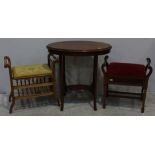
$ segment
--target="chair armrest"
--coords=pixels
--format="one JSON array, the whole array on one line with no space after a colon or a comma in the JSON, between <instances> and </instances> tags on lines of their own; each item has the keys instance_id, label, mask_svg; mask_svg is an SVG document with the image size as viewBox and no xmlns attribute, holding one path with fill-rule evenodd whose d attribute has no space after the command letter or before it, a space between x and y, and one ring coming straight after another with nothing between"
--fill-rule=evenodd
<instances>
[{"instance_id":1,"label":"chair armrest","mask_svg":"<svg viewBox=\"0 0 155 155\"><path fill-rule=\"evenodd\" d=\"M108 60L109 56L105 56L103 65L102 66L102 70L105 75L107 70L109 63L108 65Z\"/></svg>"},{"instance_id":2,"label":"chair armrest","mask_svg":"<svg viewBox=\"0 0 155 155\"><path fill-rule=\"evenodd\" d=\"M5 56L4 59L4 68L8 68L11 69L11 60L9 56Z\"/></svg>"},{"instance_id":3,"label":"chair armrest","mask_svg":"<svg viewBox=\"0 0 155 155\"><path fill-rule=\"evenodd\" d=\"M59 97L60 96L60 92L59 87L60 89L59 83L60 79L59 74L59 59L57 58L53 55L49 54L48 57L48 64L51 69L52 67L52 71L53 75L52 73L53 77L54 82L55 80L56 85L55 86L56 92L56 96Z\"/></svg>"},{"instance_id":4,"label":"chair armrest","mask_svg":"<svg viewBox=\"0 0 155 155\"><path fill-rule=\"evenodd\" d=\"M147 64L145 70L146 70L146 74L148 75L146 75L147 79L150 77L153 71L153 68L151 66L151 59L149 58L145 59L147 60Z\"/></svg>"},{"instance_id":5,"label":"chair armrest","mask_svg":"<svg viewBox=\"0 0 155 155\"><path fill-rule=\"evenodd\" d=\"M58 57L57 59L54 55L48 54L48 63L49 67L51 67L55 66L55 63L58 63L59 59L58 61Z\"/></svg>"}]
</instances>

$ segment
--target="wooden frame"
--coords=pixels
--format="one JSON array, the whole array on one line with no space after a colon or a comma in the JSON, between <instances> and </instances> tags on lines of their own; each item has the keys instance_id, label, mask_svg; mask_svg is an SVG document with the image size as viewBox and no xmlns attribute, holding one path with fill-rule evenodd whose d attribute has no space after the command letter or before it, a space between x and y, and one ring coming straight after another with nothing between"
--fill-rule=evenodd
<instances>
[{"instance_id":1,"label":"wooden frame","mask_svg":"<svg viewBox=\"0 0 155 155\"><path fill-rule=\"evenodd\" d=\"M106 106L106 98L110 96L114 97L131 98L140 99L142 102L141 109L141 113L144 113L145 107L146 95L148 86L148 82L151 75L153 71L153 68L151 66L151 59L149 58L147 58L147 64L145 68L146 75L145 78L138 78L124 77L126 78L120 77L109 77L107 73L107 70L109 65L108 61L107 61L109 57L107 56L105 56L105 60L103 66L102 64L102 69L104 76L104 86L103 84L104 89L103 102L103 107L105 110ZM109 85L118 85L133 86L137 86L142 88L140 93L131 93L127 92L111 91L109 89Z\"/></svg>"},{"instance_id":2,"label":"wooden frame","mask_svg":"<svg viewBox=\"0 0 155 155\"><path fill-rule=\"evenodd\" d=\"M10 108L9 113L11 114L13 110L14 104L15 106L15 101L19 99L23 99L36 97L47 96L51 96L51 95L56 97L56 77L55 72L56 72L55 68L55 64L58 63L58 59L54 56L52 55L48 55L48 65L51 69L52 67L52 74L51 76L47 75L38 76L28 77L17 78L13 77L12 70L11 59L7 56L4 57L4 67L9 69L10 82L11 90L9 98L9 102L12 102Z\"/></svg>"}]
</instances>

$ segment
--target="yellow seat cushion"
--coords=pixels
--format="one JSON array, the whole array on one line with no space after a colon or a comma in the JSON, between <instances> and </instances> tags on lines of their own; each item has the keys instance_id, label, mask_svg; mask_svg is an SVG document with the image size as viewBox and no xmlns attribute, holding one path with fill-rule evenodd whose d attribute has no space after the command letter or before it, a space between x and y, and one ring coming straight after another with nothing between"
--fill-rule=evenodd
<instances>
[{"instance_id":1,"label":"yellow seat cushion","mask_svg":"<svg viewBox=\"0 0 155 155\"><path fill-rule=\"evenodd\" d=\"M45 76L52 75L52 71L48 65L46 64L36 64L38 65L33 65L21 66L13 67L12 70L13 77L16 78L32 77L41 76Z\"/></svg>"}]
</instances>

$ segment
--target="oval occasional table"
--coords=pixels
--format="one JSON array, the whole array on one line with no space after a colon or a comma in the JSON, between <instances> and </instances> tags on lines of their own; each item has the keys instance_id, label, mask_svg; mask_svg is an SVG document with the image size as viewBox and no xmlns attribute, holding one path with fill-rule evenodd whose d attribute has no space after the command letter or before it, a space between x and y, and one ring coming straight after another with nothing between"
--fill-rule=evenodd
<instances>
[{"instance_id":1,"label":"oval occasional table","mask_svg":"<svg viewBox=\"0 0 155 155\"><path fill-rule=\"evenodd\" d=\"M97 80L98 62L98 56L100 55L104 55L110 53L112 46L109 44L101 42L83 41L67 41L63 42L58 42L47 45L48 52L52 55L54 54L59 56L59 63L60 73L59 71L60 77L60 110L63 111L64 107L64 97L68 89L74 89L74 90L78 89L82 89L91 91L93 95L94 103L94 109L96 112L97 108L96 102L97 94ZM68 86L66 85L65 70L65 57L67 56L77 56L75 57L82 56L92 56L94 60L93 71L93 81L91 85L90 86L84 85L72 85Z\"/></svg>"}]
</instances>

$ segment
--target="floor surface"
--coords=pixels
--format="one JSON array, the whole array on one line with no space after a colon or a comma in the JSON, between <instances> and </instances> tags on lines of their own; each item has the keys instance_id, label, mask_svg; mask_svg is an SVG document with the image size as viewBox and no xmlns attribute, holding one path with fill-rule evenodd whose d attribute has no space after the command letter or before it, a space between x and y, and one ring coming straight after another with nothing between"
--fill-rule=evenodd
<instances>
[{"instance_id":1,"label":"floor surface","mask_svg":"<svg viewBox=\"0 0 155 155\"><path fill-rule=\"evenodd\" d=\"M98 110L96 111L93 110L93 103L91 99L89 94L86 94L82 92L78 93L73 92L69 94L71 95L67 95L65 99L65 108L63 112L60 111L58 106L56 100L50 97L45 97L28 100L18 100L14 108L13 114L9 115L9 108L10 104L8 101L8 96L4 95L0 95L0 116L154 116L155 114L155 94L151 93L147 94L146 107L144 115L140 113L140 104L141 102L139 100L129 99L109 98L107 102L108 104L106 109L102 109L102 100L100 96L97 104Z\"/></svg>"}]
</instances>

